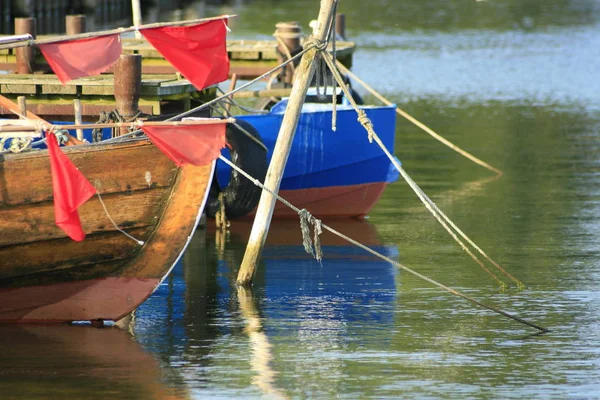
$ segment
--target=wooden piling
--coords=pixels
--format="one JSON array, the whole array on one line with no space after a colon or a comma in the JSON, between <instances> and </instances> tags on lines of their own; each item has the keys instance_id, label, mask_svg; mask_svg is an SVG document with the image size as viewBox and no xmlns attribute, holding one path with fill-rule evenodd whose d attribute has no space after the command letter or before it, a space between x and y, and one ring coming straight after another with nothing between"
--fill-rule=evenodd
<instances>
[{"instance_id":1,"label":"wooden piling","mask_svg":"<svg viewBox=\"0 0 600 400\"><path fill-rule=\"evenodd\" d=\"M74 104L74 120L75 124L80 125L83 123L82 114L82 105L80 99L75 99L73 100ZM81 128L77 128L79 129L76 129L76 135L78 140L82 141L84 140L83 131Z\"/></svg>"},{"instance_id":2,"label":"wooden piling","mask_svg":"<svg viewBox=\"0 0 600 400\"><path fill-rule=\"evenodd\" d=\"M276 193L278 192L282 177L287 161L303 103L311 80L317 66L313 61L318 50L314 48L304 54L296 71L296 77L284 116L264 183L266 188ZM244 257L237 278L237 285L246 286L251 284L268 232L274 209L277 199L270 193L263 189ZM317 24L314 35L317 40L324 42L326 38L334 10L334 0L321 0L321 4Z\"/></svg>"},{"instance_id":3,"label":"wooden piling","mask_svg":"<svg viewBox=\"0 0 600 400\"><path fill-rule=\"evenodd\" d=\"M301 47L300 40L302 36L302 26L297 22L280 22L276 24L276 29L274 35L278 40L277 50L279 63L286 61L289 57L297 52ZM292 85L294 77L294 65L288 64L279 76L280 81L290 86Z\"/></svg>"},{"instance_id":4,"label":"wooden piling","mask_svg":"<svg viewBox=\"0 0 600 400\"><path fill-rule=\"evenodd\" d=\"M27 113L26 97L24 96L18 96L17 99L19 107L20 118L22 119L26 119Z\"/></svg>"},{"instance_id":5,"label":"wooden piling","mask_svg":"<svg viewBox=\"0 0 600 400\"><path fill-rule=\"evenodd\" d=\"M34 69L35 61L35 47L31 46L17 48L15 52L16 58L16 74L32 74ZM30 34L35 40L36 34L36 18L15 18L15 35Z\"/></svg>"},{"instance_id":6,"label":"wooden piling","mask_svg":"<svg viewBox=\"0 0 600 400\"><path fill-rule=\"evenodd\" d=\"M345 14L338 14L340 13L336 14L336 35L343 40L346 40L346 23Z\"/></svg>"},{"instance_id":7,"label":"wooden piling","mask_svg":"<svg viewBox=\"0 0 600 400\"><path fill-rule=\"evenodd\" d=\"M138 113L139 107L139 102L141 91L142 56L137 54L122 54L115 65L114 72L114 95L116 103L116 108L123 117L128 120ZM127 128L122 128L121 134L126 133Z\"/></svg>"},{"instance_id":8,"label":"wooden piling","mask_svg":"<svg viewBox=\"0 0 600 400\"><path fill-rule=\"evenodd\" d=\"M86 16L80 14L78 15L67 15L65 20L66 28L66 34L69 35L81 34L86 32Z\"/></svg>"}]
</instances>

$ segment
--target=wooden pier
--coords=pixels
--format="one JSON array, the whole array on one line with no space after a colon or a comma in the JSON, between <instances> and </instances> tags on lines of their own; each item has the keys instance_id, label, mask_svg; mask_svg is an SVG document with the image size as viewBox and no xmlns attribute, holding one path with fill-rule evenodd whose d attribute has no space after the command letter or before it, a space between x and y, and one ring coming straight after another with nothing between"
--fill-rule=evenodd
<instances>
[{"instance_id":1,"label":"wooden pier","mask_svg":"<svg viewBox=\"0 0 600 400\"><path fill-rule=\"evenodd\" d=\"M84 122L96 122L100 113L118 109L116 87L122 87L123 81L115 85L116 66L103 75L78 79L63 85L53 74L46 60L35 46L0 50L0 71L9 72L0 76L0 94L14 101L20 96L26 96L28 110L45 118L60 121L72 119L74 100L81 100L81 115ZM135 78L141 87L136 95L136 108L146 115L155 116L181 113L214 98L216 94L216 86L199 91L178 73L168 61L144 39L123 38L123 55L139 57L141 66ZM278 66L289 57L302 49L302 29L297 22L284 22L276 24L275 40L231 40L226 43L230 64L230 75L240 79L253 79ZM29 33L38 40L56 36L36 35L37 25L35 18L16 18L15 23L15 34ZM355 43L347 41L337 41L336 46L337 59L347 66L351 66ZM83 33L86 29L85 15L68 15L65 20L67 34ZM278 73L277 80L289 88L293 78L293 68L288 67ZM0 117L12 115L10 111L0 108Z\"/></svg>"}]
</instances>

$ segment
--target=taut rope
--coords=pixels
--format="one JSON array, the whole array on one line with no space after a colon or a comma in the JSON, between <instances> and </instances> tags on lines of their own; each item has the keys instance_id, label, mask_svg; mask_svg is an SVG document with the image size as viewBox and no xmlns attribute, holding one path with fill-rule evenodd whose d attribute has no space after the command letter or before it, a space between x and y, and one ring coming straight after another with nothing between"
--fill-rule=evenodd
<instances>
[{"instance_id":1,"label":"taut rope","mask_svg":"<svg viewBox=\"0 0 600 400\"><path fill-rule=\"evenodd\" d=\"M375 141L394 165L425 206L463 249L475 261L498 282L503 286L505 285L488 269L483 264L464 244L448 226L444 221L448 221L457 232L461 236L495 266L499 270L516 283L520 287L524 286L520 281L506 271L477 246L433 203L410 177L381 141L373 128L371 121L363 110L359 109L350 92L343 80L340 73L329 54L323 52L322 56L325 59L335 78L353 107L359 115L358 120L368 132L369 141Z\"/></svg>"},{"instance_id":2,"label":"taut rope","mask_svg":"<svg viewBox=\"0 0 600 400\"><path fill-rule=\"evenodd\" d=\"M324 224L319 220L314 219L311 214L310 218L320 222L318 222L319 227L326 230L372 254L379 258L392 264L404 271L409 273L448 292L460 297L470 302L525 325L536 329L543 333L549 332L549 329L545 328L502 310L498 308L481 302L454 289L440 283L424 275L419 273L392 259L383 255L372 249ZM281 202L302 216L307 214L310 215L305 209L301 210L274 192L264 186L259 180L254 178L223 156L219 156L220 159L255 184L275 197ZM308 253L312 253L312 248L305 245L305 249ZM309 234L309 230L303 228L303 235ZM305 244L307 239L304 239Z\"/></svg>"},{"instance_id":3,"label":"taut rope","mask_svg":"<svg viewBox=\"0 0 600 400\"><path fill-rule=\"evenodd\" d=\"M426 132L439 141L465 157L489 170L493 171L497 174L502 175L502 171L494 167L483 161L457 146L440 135L427 126L410 115L398 107L396 107L396 112L400 115L414 124ZM392 105L393 103L388 100L366 83L359 78L340 62L336 60L335 65L345 74L349 76L360 84L374 96L387 105Z\"/></svg>"}]
</instances>

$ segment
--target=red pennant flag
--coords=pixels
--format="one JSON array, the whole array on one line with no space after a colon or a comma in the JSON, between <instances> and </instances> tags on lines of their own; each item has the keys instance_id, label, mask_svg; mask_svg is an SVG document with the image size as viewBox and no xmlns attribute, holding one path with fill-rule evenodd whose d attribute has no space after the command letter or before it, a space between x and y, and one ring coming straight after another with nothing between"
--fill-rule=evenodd
<instances>
[{"instance_id":1,"label":"red pennant flag","mask_svg":"<svg viewBox=\"0 0 600 400\"><path fill-rule=\"evenodd\" d=\"M197 25L178 27L162 27L140 30L143 36L187 79L199 90L227 79L229 74L229 62L226 45L226 26L224 18Z\"/></svg>"},{"instance_id":2,"label":"red pennant flag","mask_svg":"<svg viewBox=\"0 0 600 400\"><path fill-rule=\"evenodd\" d=\"M141 127L144 132L160 150L179 166L186 164L190 164L198 166L208 164L219 157L221 149L225 147L226 123L221 124L197 125L169 127L171 126L143 126Z\"/></svg>"},{"instance_id":3,"label":"red pennant flag","mask_svg":"<svg viewBox=\"0 0 600 400\"><path fill-rule=\"evenodd\" d=\"M47 133L47 144L49 153L52 176L54 202L55 220L56 224L72 239L76 241L81 241L85 238L85 234L82 229L79 216L77 209L91 197L96 193L96 189L91 184L81 173L60 149L55 136L53 133Z\"/></svg>"},{"instance_id":4,"label":"red pennant flag","mask_svg":"<svg viewBox=\"0 0 600 400\"><path fill-rule=\"evenodd\" d=\"M73 40L40 45L39 48L50 66L61 82L65 84L71 80L87 76L99 74L109 69L119 58L122 52L122 48L119 34L104 36L94 38Z\"/></svg>"}]
</instances>

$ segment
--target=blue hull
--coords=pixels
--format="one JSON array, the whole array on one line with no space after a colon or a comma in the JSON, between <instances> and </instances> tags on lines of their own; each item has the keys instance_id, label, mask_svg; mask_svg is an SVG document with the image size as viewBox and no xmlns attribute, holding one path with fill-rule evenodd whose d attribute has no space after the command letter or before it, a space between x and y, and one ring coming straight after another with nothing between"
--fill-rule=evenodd
<instances>
[{"instance_id":1,"label":"blue hull","mask_svg":"<svg viewBox=\"0 0 600 400\"><path fill-rule=\"evenodd\" d=\"M348 105L337 105L337 131L332 131L332 109L330 104L306 103L302 110L281 185L280 190L293 190L394 182L398 177L398 172L376 143L369 143L366 131L358 121L356 112ZM269 114L240 116L236 117L252 124L259 133L268 150L268 160L270 161L286 107L288 101L284 100L274 106ZM396 119L395 106L363 107L373 124L375 131L388 149L393 153L394 149L395 123ZM230 167L221 162L216 164L219 182L224 186L229 181Z\"/></svg>"}]
</instances>

